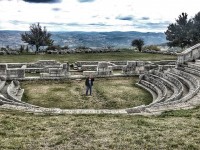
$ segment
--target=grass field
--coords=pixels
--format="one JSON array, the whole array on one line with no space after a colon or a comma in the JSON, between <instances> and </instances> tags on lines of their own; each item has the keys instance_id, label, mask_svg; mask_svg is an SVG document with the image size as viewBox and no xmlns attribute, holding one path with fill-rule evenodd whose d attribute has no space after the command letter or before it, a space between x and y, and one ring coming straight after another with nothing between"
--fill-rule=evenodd
<instances>
[{"instance_id":1,"label":"grass field","mask_svg":"<svg viewBox=\"0 0 200 150\"><path fill-rule=\"evenodd\" d=\"M129 78L110 78L104 79L100 78L100 79L96 78L94 84L93 89L93 93L92 97L85 96L85 86L84 80L80 81L75 80L61 81L26 81L22 82L22 86L25 90L24 96L22 100L35 105L46 107L55 107L65 109L85 108L106 109L126 108L131 107L138 106L144 104L149 104L152 100L152 95L135 85L138 81L138 77L131 77Z\"/></svg>"},{"instance_id":2,"label":"grass field","mask_svg":"<svg viewBox=\"0 0 200 150\"><path fill-rule=\"evenodd\" d=\"M109 149L107 150L115 149L125 150L134 149L154 149L158 150L163 149L169 150L174 149L196 150L200 149L200 107L192 110L183 110L164 113L160 116L154 117L131 116L125 115L74 115L52 116L40 116L29 114L25 114L21 112L0 110L0 149L4 150L11 149L29 150L42 149L49 150L60 149L58 150L71 149L81 150L88 149Z\"/></svg>"},{"instance_id":3,"label":"grass field","mask_svg":"<svg viewBox=\"0 0 200 150\"><path fill-rule=\"evenodd\" d=\"M131 60L174 60L176 59L176 56L170 55L155 54L141 53L136 52L129 50L123 50L120 52L101 53L78 53L74 54L58 55L44 54L46 55L4 55L0 55L0 62L19 62L17 63L24 62L35 62L39 60L56 60L62 62L67 61L71 63L77 61L91 60L92 61L109 61L114 60L112 61L126 60L124 61Z\"/></svg>"}]
</instances>

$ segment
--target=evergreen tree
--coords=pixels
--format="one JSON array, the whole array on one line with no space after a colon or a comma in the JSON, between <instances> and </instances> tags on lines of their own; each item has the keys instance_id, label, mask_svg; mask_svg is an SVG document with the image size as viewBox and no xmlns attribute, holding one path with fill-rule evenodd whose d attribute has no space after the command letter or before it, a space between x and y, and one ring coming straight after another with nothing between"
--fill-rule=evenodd
<instances>
[{"instance_id":1,"label":"evergreen tree","mask_svg":"<svg viewBox=\"0 0 200 150\"><path fill-rule=\"evenodd\" d=\"M188 18L188 14L186 13L181 13L183 14L179 15L178 19L176 19L176 23L173 23L169 25L167 31L165 32L166 36L166 39L170 41L168 44L170 46L178 46L182 48L192 45L191 36L191 31L192 23L193 25L191 18L189 21Z\"/></svg>"},{"instance_id":2,"label":"evergreen tree","mask_svg":"<svg viewBox=\"0 0 200 150\"><path fill-rule=\"evenodd\" d=\"M191 28L190 37L192 41L192 43L193 45L199 43L200 41L200 12L198 12L195 16L192 21L193 21L193 27Z\"/></svg>"}]
</instances>

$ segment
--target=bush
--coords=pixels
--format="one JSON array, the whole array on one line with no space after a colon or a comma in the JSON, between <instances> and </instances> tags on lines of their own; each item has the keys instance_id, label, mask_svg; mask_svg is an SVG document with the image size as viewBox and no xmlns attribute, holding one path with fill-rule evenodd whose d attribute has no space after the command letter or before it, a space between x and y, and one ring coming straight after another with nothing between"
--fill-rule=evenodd
<instances>
[{"instance_id":1,"label":"bush","mask_svg":"<svg viewBox=\"0 0 200 150\"><path fill-rule=\"evenodd\" d=\"M145 46L144 49L145 50L149 50L160 51L161 50L158 46L154 45L147 45L149 46Z\"/></svg>"},{"instance_id":2,"label":"bush","mask_svg":"<svg viewBox=\"0 0 200 150\"><path fill-rule=\"evenodd\" d=\"M46 50L61 50L61 47L58 45L51 45L53 46L48 46Z\"/></svg>"}]
</instances>

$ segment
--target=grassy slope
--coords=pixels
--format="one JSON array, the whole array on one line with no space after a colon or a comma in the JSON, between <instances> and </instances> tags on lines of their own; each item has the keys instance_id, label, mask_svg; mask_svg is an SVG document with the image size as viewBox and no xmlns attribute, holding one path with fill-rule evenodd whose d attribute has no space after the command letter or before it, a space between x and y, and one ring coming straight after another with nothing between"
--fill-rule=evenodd
<instances>
[{"instance_id":1,"label":"grassy slope","mask_svg":"<svg viewBox=\"0 0 200 150\"><path fill-rule=\"evenodd\" d=\"M118 60L158 60L169 60L176 59L176 56L168 55L155 54L139 53L127 50L124 50L120 52L100 53L96 53L92 54L92 53L89 54L85 53L75 54L57 55L49 55L51 54L42 55L4 55L6 56L0 55L0 62L35 62L39 60L56 60L62 62L67 61L71 62L89 60L95 61L102 60L109 60L107 61L113 60L117 61Z\"/></svg>"},{"instance_id":2,"label":"grassy slope","mask_svg":"<svg viewBox=\"0 0 200 150\"><path fill-rule=\"evenodd\" d=\"M185 110L169 112L157 117L128 116L126 115L79 115L53 116L38 116L30 114L24 114L20 112L0 110L0 149L53 149L113 149L172 149L200 149L200 108L190 110Z\"/></svg>"}]
</instances>

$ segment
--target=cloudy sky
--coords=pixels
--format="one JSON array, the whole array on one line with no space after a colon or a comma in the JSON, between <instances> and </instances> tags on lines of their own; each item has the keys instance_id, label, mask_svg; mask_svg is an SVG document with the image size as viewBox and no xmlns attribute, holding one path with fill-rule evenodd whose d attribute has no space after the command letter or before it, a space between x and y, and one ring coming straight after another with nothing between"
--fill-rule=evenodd
<instances>
[{"instance_id":1,"label":"cloudy sky","mask_svg":"<svg viewBox=\"0 0 200 150\"><path fill-rule=\"evenodd\" d=\"M29 30L30 24L40 22L42 26L46 26L48 31L130 31L153 32L164 32L169 24L175 22L175 19L183 12L188 13L189 17L192 17L200 11L199 6L200 3L199 0L0 0L0 30Z\"/></svg>"}]
</instances>

